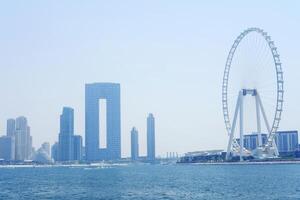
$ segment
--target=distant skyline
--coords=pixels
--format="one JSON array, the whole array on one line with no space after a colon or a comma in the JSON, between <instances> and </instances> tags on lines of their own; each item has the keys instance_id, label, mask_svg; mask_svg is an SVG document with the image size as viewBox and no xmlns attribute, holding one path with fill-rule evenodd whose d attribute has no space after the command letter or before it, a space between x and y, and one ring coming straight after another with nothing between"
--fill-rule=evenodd
<instances>
[{"instance_id":1,"label":"distant skyline","mask_svg":"<svg viewBox=\"0 0 300 200\"><path fill-rule=\"evenodd\" d=\"M147 2L139 1L91 1L85 2L68 1L6 1L0 3L0 95L0 135L6 135L6 119L26 116L31 128L31 134L33 138L33 146L37 149L45 142L53 143L58 140L59 126L59 118L62 108L66 106L74 108L74 134L85 137L85 84L97 82L110 82L121 83L121 128L122 156L130 156L130 132L133 126L139 130L140 156L146 155L147 149L146 120L148 113L154 113L156 126L156 155L164 155L168 152L182 152L211 149L225 149L228 141L223 120L221 100L221 86L224 67L228 52L234 40L240 32L249 27L260 27L269 33L275 42L281 57L285 83L284 109L279 130L300 130L299 116L300 86L299 82L300 66L299 52L300 44L299 12L300 1L284 1L280 2L255 0L250 2L230 1L221 2L217 1L151 1Z\"/></svg>"}]
</instances>

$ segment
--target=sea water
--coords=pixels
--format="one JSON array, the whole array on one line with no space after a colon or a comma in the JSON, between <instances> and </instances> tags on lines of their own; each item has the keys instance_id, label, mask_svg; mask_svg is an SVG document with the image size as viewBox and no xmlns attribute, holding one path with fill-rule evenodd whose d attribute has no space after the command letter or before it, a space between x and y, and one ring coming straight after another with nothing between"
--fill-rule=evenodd
<instances>
[{"instance_id":1,"label":"sea water","mask_svg":"<svg viewBox=\"0 0 300 200\"><path fill-rule=\"evenodd\" d=\"M163 165L157 164L153 165L147 164L129 164L127 165L83 166L70 166L20 167L0 167L0 199L7 199L11 200L18 199L90 199L116 200L121 199L139 199L143 200L158 199L252 199L258 200L277 199L300 199L300 164L284 164L230 165L208 165L186 164Z\"/></svg>"}]
</instances>

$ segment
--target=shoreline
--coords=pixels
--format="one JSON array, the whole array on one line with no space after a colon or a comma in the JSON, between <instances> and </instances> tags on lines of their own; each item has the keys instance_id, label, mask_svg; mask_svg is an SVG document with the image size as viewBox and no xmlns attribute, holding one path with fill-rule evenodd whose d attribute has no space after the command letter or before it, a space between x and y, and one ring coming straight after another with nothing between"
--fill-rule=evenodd
<instances>
[{"instance_id":1,"label":"shoreline","mask_svg":"<svg viewBox=\"0 0 300 200\"><path fill-rule=\"evenodd\" d=\"M107 168L116 167L127 166L132 164L134 165L138 163L94 163L92 164L16 164L0 165L0 169L3 168L50 168L54 167L54 168L58 167L69 168ZM293 164L300 164L300 160L291 160L287 161L259 161L251 162L247 161L241 162L208 162L188 163L175 163L167 164L168 165L273 165L288 164L292 165ZM158 163L157 165L167 165L163 163L162 163Z\"/></svg>"},{"instance_id":2,"label":"shoreline","mask_svg":"<svg viewBox=\"0 0 300 200\"><path fill-rule=\"evenodd\" d=\"M287 161L254 161L246 162L248 161L240 162L207 162L189 163L177 163L180 164L184 164L201 165L263 165L280 164L300 164L300 160L289 160Z\"/></svg>"}]
</instances>

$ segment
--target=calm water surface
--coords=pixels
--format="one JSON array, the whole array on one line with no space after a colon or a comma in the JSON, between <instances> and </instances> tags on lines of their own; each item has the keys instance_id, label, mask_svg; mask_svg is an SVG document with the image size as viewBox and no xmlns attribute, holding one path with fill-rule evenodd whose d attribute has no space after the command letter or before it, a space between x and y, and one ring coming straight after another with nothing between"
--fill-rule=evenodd
<instances>
[{"instance_id":1,"label":"calm water surface","mask_svg":"<svg viewBox=\"0 0 300 200\"><path fill-rule=\"evenodd\" d=\"M84 199L101 199L106 200L129 199L143 199L147 200L154 199L236 199L300 199L300 164L276 164L269 165L264 165L141 165L113 166L110 168L90 168L80 167L76 168L66 167L11 168L0 168L0 199Z\"/></svg>"}]
</instances>

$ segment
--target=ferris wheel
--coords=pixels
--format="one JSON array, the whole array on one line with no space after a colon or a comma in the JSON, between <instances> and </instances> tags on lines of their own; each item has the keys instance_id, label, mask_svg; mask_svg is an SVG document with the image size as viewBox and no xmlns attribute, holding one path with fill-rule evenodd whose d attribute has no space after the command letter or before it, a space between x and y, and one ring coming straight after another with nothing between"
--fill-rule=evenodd
<instances>
[{"instance_id":1,"label":"ferris wheel","mask_svg":"<svg viewBox=\"0 0 300 200\"><path fill-rule=\"evenodd\" d=\"M278 152L274 137L280 123L283 104L283 96L284 92L283 87L283 73L279 55L276 47L270 36L266 32L259 28L248 28L241 33L235 40L229 52L225 66L222 87L222 105L225 125L229 138L226 157L227 160L234 156L239 156L241 161L246 156L252 155L261 158L278 157ZM257 147L254 152L244 147L244 137L246 133L256 133L257 137ZM235 134L237 127L239 123L239 137ZM266 139L263 142L262 135L266 135ZM264 123L261 123L261 115Z\"/></svg>"}]
</instances>

